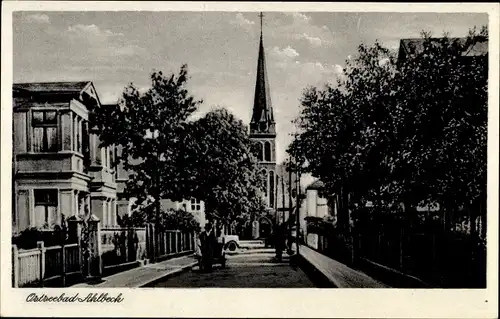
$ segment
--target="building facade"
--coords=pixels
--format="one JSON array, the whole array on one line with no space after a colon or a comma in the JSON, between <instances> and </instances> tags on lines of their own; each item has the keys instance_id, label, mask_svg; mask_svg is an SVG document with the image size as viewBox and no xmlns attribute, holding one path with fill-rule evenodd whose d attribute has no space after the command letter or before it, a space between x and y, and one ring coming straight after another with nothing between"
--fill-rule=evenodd
<instances>
[{"instance_id":1,"label":"building facade","mask_svg":"<svg viewBox=\"0 0 500 319\"><path fill-rule=\"evenodd\" d=\"M112 150L99 148L97 132L89 128L89 114L93 109L101 106L94 85L90 81L84 82L19 83L13 85L13 154L12 163L13 195L12 222L13 234L28 228L34 228L50 230L63 223L65 218L93 213L106 225L116 225L115 211L116 203L116 186L113 169L109 166Z\"/></svg>"}]
</instances>

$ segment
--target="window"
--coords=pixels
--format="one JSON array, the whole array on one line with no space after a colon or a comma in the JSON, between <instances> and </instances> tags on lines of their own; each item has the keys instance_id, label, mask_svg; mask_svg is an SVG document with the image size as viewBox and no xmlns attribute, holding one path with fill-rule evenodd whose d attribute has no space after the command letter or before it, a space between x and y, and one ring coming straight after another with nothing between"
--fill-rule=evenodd
<instances>
[{"instance_id":1,"label":"window","mask_svg":"<svg viewBox=\"0 0 500 319\"><path fill-rule=\"evenodd\" d=\"M201 209L201 201L196 199L191 199L191 210L194 211L200 211Z\"/></svg>"},{"instance_id":2,"label":"window","mask_svg":"<svg viewBox=\"0 0 500 319\"><path fill-rule=\"evenodd\" d=\"M33 137L33 152L52 152L57 151L57 113L54 111L33 111L32 115Z\"/></svg>"},{"instance_id":3,"label":"window","mask_svg":"<svg viewBox=\"0 0 500 319\"><path fill-rule=\"evenodd\" d=\"M264 168L264 170L262 170L262 178L265 180L264 185L265 190L264 191L265 196L268 196L268 191L269 187L268 180L267 176L268 176L267 172Z\"/></svg>"},{"instance_id":4,"label":"window","mask_svg":"<svg viewBox=\"0 0 500 319\"><path fill-rule=\"evenodd\" d=\"M103 201L103 205L102 210L103 208L103 218L102 222L103 226L107 226L108 224L108 203L107 201Z\"/></svg>"},{"instance_id":5,"label":"window","mask_svg":"<svg viewBox=\"0 0 500 319\"><path fill-rule=\"evenodd\" d=\"M274 173L275 172L271 171L269 173L269 205L272 209L274 206L274 196L275 178Z\"/></svg>"},{"instance_id":6,"label":"window","mask_svg":"<svg viewBox=\"0 0 500 319\"><path fill-rule=\"evenodd\" d=\"M57 199L58 195L58 190L34 190L35 204L35 219L34 221L35 227L51 228L55 224L56 220L58 201Z\"/></svg>"},{"instance_id":7,"label":"window","mask_svg":"<svg viewBox=\"0 0 500 319\"><path fill-rule=\"evenodd\" d=\"M83 120L77 116L76 115L74 116L73 125L74 139L73 146L73 150L75 151L83 154Z\"/></svg>"},{"instance_id":8,"label":"window","mask_svg":"<svg viewBox=\"0 0 500 319\"><path fill-rule=\"evenodd\" d=\"M264 151L265 161L271 161L271 143L268 141L266 141L264 145Z\"/></svg>"},{"instance_id":9,"label":"window","mask_svg":"<svg viewBox=\"0 0 500 319\"><path fill-rule=\"evenodd\" d=\"M258 160L261 161L263 160L263 156L264 150L263 152L264 145L260 142L258 142Z\"/></svg>"}]
</instances>

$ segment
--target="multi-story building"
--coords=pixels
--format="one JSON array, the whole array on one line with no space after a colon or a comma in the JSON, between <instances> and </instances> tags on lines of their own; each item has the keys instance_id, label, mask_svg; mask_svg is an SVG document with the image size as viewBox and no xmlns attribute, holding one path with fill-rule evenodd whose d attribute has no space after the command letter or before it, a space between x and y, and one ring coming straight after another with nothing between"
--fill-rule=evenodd
<instances>
[{"instance_id":1,"label":"multi-story building","mask_svg":"<svg viewBox=\"0 0 500 319\"><path fill-rule=\"evenodd\" d=\"M188 213L192 214L195 219L200 225L201 229L206 225L205 206L204 201L193 198L190 199L186 199L181 201L172 201L167 199L161 200L161 209L164 210L173 209L178 210L182 210Z\"/></svg>"},{"instance_id":2,"label":"multi-story building","mask_svg":"<svg viewBox=\"0 0 500 319\"><path fill-rule=\"evenodd\" d=\"M89 127L89 114L93 109L101 106L94 85L88 81L84 82L20 83L13 85L13 203L12 224L14 233L33 227L44 229L51 229L56 225L61 225L63 218L92 212L106 225L115 225L116 186L113 169L110 167L111 149L99 149L97 133Z\"/></svg>"}]
</instances>

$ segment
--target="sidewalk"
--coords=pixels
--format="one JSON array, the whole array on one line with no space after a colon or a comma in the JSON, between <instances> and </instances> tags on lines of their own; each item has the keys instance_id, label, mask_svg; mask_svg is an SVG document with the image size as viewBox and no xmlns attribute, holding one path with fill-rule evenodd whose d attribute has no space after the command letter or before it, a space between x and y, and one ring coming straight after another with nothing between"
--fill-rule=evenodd
<instances>
[{"instance_id":1,"label":"sidewalk","mask_svg":"<svg viewBox=\"0 0 500 319\"><path fill-rule=\"evenodd\" d=\"M191 269L197 262L196 258L192 255L188 255L163 261L158 263L150 264L119 273L103 278L103 282L95 284L91 283L82 283L72 286L75 288L133 288L144 287L164 278L177 274L185 270Z\"/></svg>"},{"instance_id":2,"label":"sidewalk","mask_svg":"<svg viewBox=\"0 0 500 319\"><path fill-rule=\"evenodd\" d=\"M334 287L339 288L388 288L390 287L378 281L359 271L353 269L314 250L306 246L300 245L299 248L299 253L302 258L316 270L320 272Z\"/></svg>"}]
</instances>

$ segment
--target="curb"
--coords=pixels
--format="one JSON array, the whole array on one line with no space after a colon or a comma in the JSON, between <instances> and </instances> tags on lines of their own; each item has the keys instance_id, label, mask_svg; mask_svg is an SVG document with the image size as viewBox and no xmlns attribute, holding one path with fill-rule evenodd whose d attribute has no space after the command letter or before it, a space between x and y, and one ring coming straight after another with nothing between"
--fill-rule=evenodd
<instances>
[{"instance_id":1,"label":"curb","mask_svg":"<svg viewBox=\"0 0 500 319\"><path fill-rule=\"evenodd\" d=\"M194 266L198 264L197 260L186 265L185 265L164 273L139 285L138 284L137 288L146 288L159 282L175 275L177 275L188 270L191 270Z\"/></svg>"},{"instance_id":2,"label":"curb","mask_svg":"<svg viewBox=\"0 0 500 319\"><path fill-rule=\"evenodd\" d=\"M303 270L313 283L320 288L340 288L332 280L325 275L313 264L302 255L300 253L294 256L294 262L299 268Z\"/></svg>"}]
</instances>

